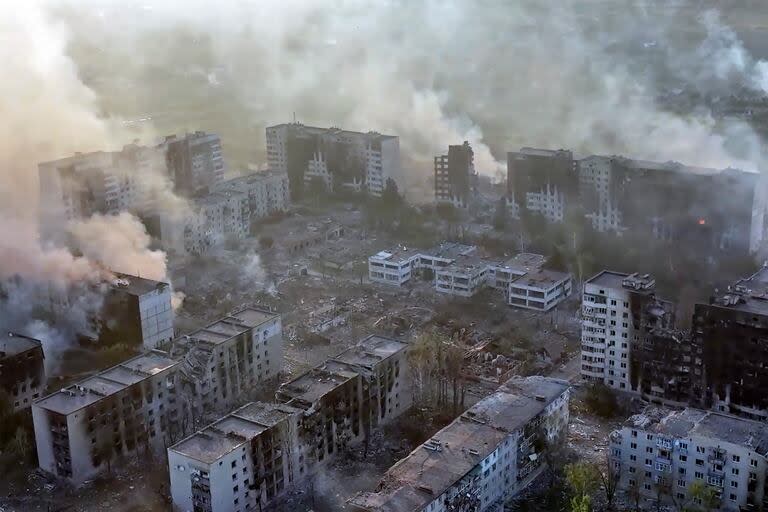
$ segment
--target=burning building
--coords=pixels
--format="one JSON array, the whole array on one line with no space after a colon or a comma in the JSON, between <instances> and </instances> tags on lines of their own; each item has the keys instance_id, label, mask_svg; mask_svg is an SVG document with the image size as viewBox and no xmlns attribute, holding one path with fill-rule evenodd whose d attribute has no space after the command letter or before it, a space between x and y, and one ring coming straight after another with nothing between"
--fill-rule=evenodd
<instances>
[{"instance_id":1,"label":"burning building","mask_svg":"<svg viewBox=\"0 0 768 512\"><path fill-rule=\"evenodd\" d=\"M566 381L537 376L525 378L516 377L503 385L495 393L479 402L387 471L376 491L361 493L349 501L354 510L369 512L398 512L470 510L477 511L495 510L499 503L519 493L545 469L551 448L564 441L569 415L569 386Z\"/></svg>"},{"instance_id":2,"label":"burning building","mask_svg":"<svg viewBox=\"0 0 768 512\"><path fill-rule=\"evenodd\" d=\"M450 145L447 155L436 156L434 160L434 177L435 199L437 203L447 203L459 208L467 208L477 200L478 176L474 166L474 153L469 143L465 141L462 145Z\"/></svg>"},{"instance_id":3,"label":"burning building","mask_svg":"<svg viewBox=\"0 0 768 512\"><path fill-rule=\"evenodd\" d=\"M14 333L5 333L0 336L0 390L6 391L11 406L17 411L29 408L32 402L38 398L44 389L46 381L42 343L37 339Z\"/></svg>"}]
</instances>

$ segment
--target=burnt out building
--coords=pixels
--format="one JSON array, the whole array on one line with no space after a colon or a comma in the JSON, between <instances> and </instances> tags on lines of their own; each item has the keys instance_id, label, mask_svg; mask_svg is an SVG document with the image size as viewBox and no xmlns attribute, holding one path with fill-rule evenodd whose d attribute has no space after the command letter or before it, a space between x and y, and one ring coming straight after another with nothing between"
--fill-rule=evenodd
<instances>
[{"instance_id":1,"label":"burnt out building","mask_svg":"<svg viewBox=\"0 0 768 512\"><path fill-rule=\"evenodd\" d=\"M728 412L750 417L763 419L768 418L768 322L768 268L764 267L753 275L737 282L725 292L711 298L708 304L697 304L694 311L692 335L694 342L702 346L703 353L704 393L702 398L704 405L722 412Z\"/></svg>"},{"instance_id":2,"label":"burnt out building","mask_svg":"<svg viewBox=\"0 0 768 512\"><path fill-rule=\"evenodd\" d=\"M563 222L569 208L576 206L579 198L579 185L576 162L571 151L523 148L518 152L510 152L507 156L507 173L508 199L516 216L523 216L527 213L540 215L552 222Z\"/></svg>"},{"instance_id":3,"label":"burnt out building","mask_svg":"<svg viewBox=\"0 0 768 512\"><path fill-rule=\"evenodd\" d=\"M330 460L333 454L351 444L366 440L373 429L388 422L409 409L412 403L412 392L406 354L408 344L393 339L379 336L369 336L356 345L308 372L281 386L276 395L277 401L305 410L301 431L302 443L306 448L305 455L311 463L321 464Z\"/></svg>"},{"instance_id":4,"label":"burnt out building","mask_svg":"<svg viewBox=\"0 0 768 512\"><path fill-rule=\"evenodd\" d=\"M677 328L677 306L672 302L659 298L656 294L653 276L604 271L585 282L582 307L582 377L589 382L598 382L617 390L639 394L646 399L668 403L686 404L697 402L701 389L701 353L687 331Z\"/></svg>"},{"instance_id":5,"label":"burnt out building","mask_svg":"<svg viewBox=\"0 0 768 512\"><path fill-rule=\"evenodd\" d=\"M434 160L434 177L435 199L437 203L451 204L459 208L467 208L477 200L478 176L474 167L474 154L469 142L465 141L462 145L450 145L446 155L436 156Z\"/></svg>"},{"instance_id":6,"label":"burnt out building","mask_svg":"<svg viewBox=\"0 0 768 512\"><path fill-rule=\"evenodd\" d=\"M288 174L291 199L300 199L307 189L315 190L318 184L327 191L349 190L359 192L364 191L375 196L381 195L390 179L397 182L401 175L399 140L398 136L386 135L371 131L366 133L343 130L339 128L323 128L307 126L300 123L286 123L266 128L267 155L270 169Z\"/></svg>"},{"instance_id":7,"label":"burnt out building","mask_svg":"<svg viewBox=\"0 0 768 512\"><path fill-rule=\"evenodd\" d=\"M629 232L638 236L684 244L686 248L697 250L714 250L745 254L758 250L764 237L766 208L765 179L759 174L729 168L723 170L690 166L674 162L658 162L630 159L618 156L593 156L579 160L578 167L580 200L584 213L597 231Z\"/></svg>"},{"instance_id":8,"label":"burnt out building","mask_svg":"<svg viewBox=\"0 0 768 512\"><path fill-rule=\"evenodd\" d=\"M169 448L168 455L172 498L175 506L184 511L219 512L237 510L269 510L274 500L333 460L348 445L366 440L374 428L384 424L407 410L413 403L406 354L407 344L390 338L369 336L350 348L280 387L274 404L256 402L247 405Z\"/></svg>"},{"instance_id":9,"label":"burnt out building","mask_svg":"<svg viewBox=\"0 0 768 512\"><path fill-rule=\"evenodd\" d=\"M111 284L109 292L105 297L104 303L98 323L99 342L105 344L124 343L141 346L146 349L152 349L168 343L173 339L174 331L173 327L174 313L172 305L172 291L169 283L151 280L131 275L117 273Z\"/></svg>"},{"instance_id":10,"label":"burnt out building","mask_svg":"<svg viewBox=\"0 0 768 512\"><path fill-rule=\"evenodd\" d=\"M33 403L32 410L39 467L50 474L78 484L110 469L121 460L162 454L166 445L181 438L184 431L191 426L189 412L180 396L180 376L178 370L181 363L156 352L151 352L133 358L77 383L66 387Z\"/></svg>"},{"instance_id":11,"label":"burnt out building","mask_svg":"<svg viewBox=\"0 0 768 512\"><path fill-rule=\"evenodd\" d=\"M306 473L297 434L302 410L285 405L258 402L245 405L168 449L171 498L176 509L184 511L214 512L240 510L267 510L266 506Z\"/></svg>"},{"instance_id":12,"label":"burnt out building","mask_svg":"<svg viewBox=\"0 0 768 512\"><path fill-rule=\"evenodd\" d=\"M10 404L15 411L29 408L34 400L38 399L45 386L46 378L44 364L44 355L41 342L37 339L14 333L0 334L0 388L7 393Z\"/></svg>"},{"instance_id":13,"label":"burnt out building","mask_svg":"<svg viewBox=\"0 0 768 512\"><path fill-rule=\"evenodd\" d=\"M229 410L249 392L277 375L282 363L282 331L280 315L270 311L249 307L225 317L203 328L173 341L167 351L151 350L34 402L32 408L39 465L44 471L78 484L108 470L115 464L138 457L164 454L166 448L192 432L205 413L222 409Z\"/></svg>"},{"instance_id":14,"label":"burnt out building","mask_svg":"<svg viewBox=\"0 0 768 512\"><path fill-rule=\"evenodd\" d=\"M226 168L222 152L221 140L218 135L199 131L181 136L177 135L167 136L160 146L165 152L167 169L175 190L178 194L188 197L207 193L216 185L223 182Z\"/></svg>"}]
</instances>

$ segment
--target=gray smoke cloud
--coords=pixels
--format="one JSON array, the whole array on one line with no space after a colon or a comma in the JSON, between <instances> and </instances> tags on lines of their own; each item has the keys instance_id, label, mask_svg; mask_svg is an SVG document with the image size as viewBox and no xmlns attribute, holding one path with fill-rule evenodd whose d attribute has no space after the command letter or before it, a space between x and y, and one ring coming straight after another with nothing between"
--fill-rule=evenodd
<instances>
[{"instance_id":1,"label":"gray smoke cloud","mask_svg":"<svg viewBox=\"0 0 768 512\"><path fill-rule=\"evenodd\" d=\"M243 159L264 160L263 126L289 120L294 112L302 122L400 134L408 175L422 181L431 171L431 159L449 144L469 140L475 147L478 171L491 175L503 167L504 153L523 145L572 148L580 152L617 153L658 160L676 160L696 165L760 167L762 158L760 139L746 122L716 120L704 105L684 114L671 113L658 106L657 96L668 87L691 88L709 95L732 91L734 85L763 94L768 83L767 63L751 56L737 36L705 2L524 0L518 2L480 1L395 0L385 1L345 0L329 5L305 1L218 2L214 10L207 1L158 0L137 4L116 0L76 2L56 1L61 18L78 32L70 51L92 87L102 95L102 106L170 127L211 127L223 134L231 152ZM750 9L750 14L768 16L767 6L728 4L727 10Z\"/></svg>"}]
</instances>

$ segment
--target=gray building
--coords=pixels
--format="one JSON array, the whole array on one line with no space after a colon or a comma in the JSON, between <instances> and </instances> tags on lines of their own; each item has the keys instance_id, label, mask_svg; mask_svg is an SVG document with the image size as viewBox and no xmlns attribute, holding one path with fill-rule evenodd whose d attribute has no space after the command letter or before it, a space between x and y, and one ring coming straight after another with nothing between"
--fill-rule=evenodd
<instances>
[{"instance_id":1,"label":"gray building","mask_svg":"<svg viewBox=\"0 0 768 512\"><path fill-rule=\"evenodd\" d=\"M165 151L168 172L174 184L176 192L187 197L206 193L214 186L224 180L226 170L219 135L197 131L183 136L175 135L166 137L161 146Z\"/></svg>"},{"instance_id":2,"label":"gray building","mask_svg":"<svg viewBox=\"0 0 768 512\"><path fill-rule=\"evenodd\" d=\"M39 340L16 333L2 333L0 337L0 389L6 392L14 410L18 411L30 407L32 402L38 398L45 388L46 378L42 345Z\"/></svg>"},{"instance_id":3,"label":"gray building","mask_svg":"<svg viewBox=\"0 0 768 512\"><path fill-rule=\"evenodd\" d=\"M710 487L717 503L704 505L707 509L730 510L760 510L767 506L765 488L768 448L768 428L765 423L714 412L691 409L672 411L661 408L649 408L643 414L632 416L625 425L610 435L610 457L622 491L652 502L674 503L678 508L703 506L690 492L694 483Z\"/></svg>"},{"instance_id":4,"label":"gray building","mask_svg":"<svg viewBox=\"0 0 768 512\"><path fill-rule=\"evenodd\" d=\"M387 471L376 491L360 493L349 501L354 510L369 512L446 512L460 510L484 511L496 510L499 504L519 493L547 467L544 447L563 443L568 426L570 392L568 382L538 376L525 378L516 377L501 386L497 392L480 401Z\"/></svg>"},{"instance_id":5,"label":"gray building","mask_svg":"<svg viewBox=\"0 0 768 512\"><path fill-rule=\"evenodd\" d=\"M402 175L400 158L399 137L390 135L383 135L373 131L365 133L332 128L323 128L307 126L300 123L286 123L265 128L269 169L288 174L291 199L302 198L308 187L314 187L313 182L318 182L324 189L338 191L343 190L364 191L375 196L381 195L390 179L397 182Z\"/></svg>"},{"instance_id":6,"label":"gray building","mask_svg":"<svg viewBox=\"0 0 768 512\"><path fill-rule=\"evenodd\" d=\"M164 453L167 447L190 433L206 413L231 407L249 391L277 375L282 363L282 333L280 316L265 310L246 308L190 334L176 339L166 351L153 350L133 358L34 402L32 408L39 465L44 471L79 485L121 461Z\"/></svg>"},{"instance_id":7,"label":"gray building","mask_svg":"<svg viewBox=\"0 0 768 512\"><path fill-rule=\"evenodd\" d=\"M390 338L369 336L321 365L281 386L276 395L276 403L250 403L169 448L168 455L172 498L175 506L183 512L220 512L236 510L268 510L275 499L328 464L347 446L365 439L376 426L387 423L410 408L412 401L406 344Z\"/></svg>"},{"instance_id":8,"label":"gray building","mask_svg":"<svg viewBox=\"0 0 768 512\"><path fill-rule=\"evenodd\" d=\"M450 145L447 155L436 156L434 160L434 179L435 199L438 204L450 204L459 208L467 208L476 201L478 190L478 176L474 166L474 153L469 143L465 141L462 145Z\"/></svg>"}]
</instances>

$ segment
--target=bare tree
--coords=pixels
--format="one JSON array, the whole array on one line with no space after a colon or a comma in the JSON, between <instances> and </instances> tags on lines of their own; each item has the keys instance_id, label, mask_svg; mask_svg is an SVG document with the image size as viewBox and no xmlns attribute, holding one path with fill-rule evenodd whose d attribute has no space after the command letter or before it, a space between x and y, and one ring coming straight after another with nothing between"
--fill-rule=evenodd
<instances>
[{"instance_id":1,"label":"bare tree","mask_svg":"<svg viewBox=\"0 0 768 512\"><path fill-rule=\"evenodd\" d=\"M615 460L611 457L610 452L606 452L605 459L599 469L599 473L602 487L605 494L606 502L606 509L610 511L614 509L614 503L621 477L621 465L619 461Z\"/></svg>"}]
</instances>

